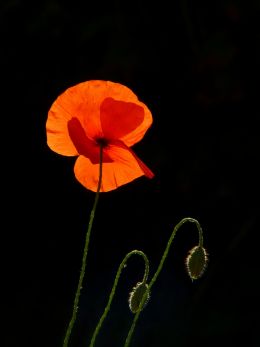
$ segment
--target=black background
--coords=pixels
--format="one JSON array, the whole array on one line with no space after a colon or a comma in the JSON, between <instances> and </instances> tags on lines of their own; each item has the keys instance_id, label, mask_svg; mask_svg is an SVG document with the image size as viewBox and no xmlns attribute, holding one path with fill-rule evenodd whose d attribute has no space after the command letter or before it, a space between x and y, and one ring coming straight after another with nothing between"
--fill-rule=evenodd
<instances>
[{"instance_id":1,"label":"black background","mask_svg":"<svg viewBox=\"0 0 260 347\"><path fill-rule=\"evenodd\" d=\"M204 229L205 246L209 254L209 266L203 278L193 283L187 276L184 263L187 253L198 241L195 225L186 224L179 230L162 272L153 288L150 302L141 315L132 340L133 347L170 347L236 345L255 347L260 345L257 320L259 296L258 234L259 200L259 103L260 52L259 1L196 1L180 0L173 2L127 1L36 1L8 0L0 3L2 111L2 195L3 209L2 232L3 278L2 317L5 323L1 343L3 347L29 346L46 347L60 347L70 316L79 273L86 229L95 194L87 190L76 181L73 172L75 158L59 156L47 147L45 125L49 108L58 95L70 86L91 79L109 80L128 85L151 110L154 122L142 141L133 148L138 155L155 173L154 179L140 178L112 192L101 194L91 237L86 276L80 302L79 314L71 340L70 347L88 346L91 335L104 308L119 264L127 252L133 249L144 250L150 261L151 275L155 272L174 226L184 217L195 217ZM133 317L126 304L130 290L143 277L143 261L137 257L132 257L122 275L112 307L97 340L96 346L122 346Z\"/></svg>"}]
</instances>

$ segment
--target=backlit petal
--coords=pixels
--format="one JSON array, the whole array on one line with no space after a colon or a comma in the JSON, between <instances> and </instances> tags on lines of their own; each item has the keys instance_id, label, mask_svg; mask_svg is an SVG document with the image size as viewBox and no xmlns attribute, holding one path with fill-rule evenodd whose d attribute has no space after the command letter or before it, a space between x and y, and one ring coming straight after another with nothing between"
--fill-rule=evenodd
<instances>
[{"instance_id":1,"label":"backlit petal","mask_svg":"<svg viewBox=\"0 0 260 347\"><path fill-rule=\"evenodd\" d=\"M71 119L71 115L57 104L55 101L48 114L46 125L47 143L50 148L57 153L68 156L73 156L78 155L77 150L71 140L68 130L67 123Z\"/></svg>"},{"instance_id":2,"label":"backlit petal","mask_svg":"<svg viewBox=\"0 0 260 347\"><path fill-rule=\"evenodd\" d=\"M101 191L108 191L116 188L144 175L150 178L154 176L150 169L143 163L129 147L141 140L152 123L152 114L145 104L138 100L137 96L127 87L118 83L107 81L93 80L77 84L69 88L56 99L49 110L46 124L47 136L47 142L50 148L59 154L71 156L76 155L80 156L76 161L74 170L77 179L88 189L96 191L98 182L100 153L100 143L104 144L103 157L103 175Z\"/></svg>"},{"instance_id":3,"label":"backlit petal","mask_svg":"<svg viewBox=\"0 0 260 347\"><path fill-rule=\"evenodd\" d=\"M153 120L151 112L145 104L139 101L134 102L143 108L144 113L144 117L142 123L138 126L131 132L120 138L126 145L130 147L131 146L140 141L144 136L146 132L150 127L152 124Z\"/></svg>"},{"instance_id":4,"label":"backlit petal","mask_svg":"<svg viewBox=\"0 0 260 347\"><path fill-rule=\"evenodd\" d=\"M95 164L100 162L100 147L95 141L91 140L87 137L83 128L79 120L78 119L73 117L68 123L68 128L70 137L73 143L79 154L83 155L91 160L91 162ZM112 161L107 153L103 152L103 162L110 162Z\"/></svg>"},{"instance_id":5,"label":"backlit petal","mask_svg":"<svg viewBox=\"0 0 260 347\"><path fill-rule=\"evenodd\" d=\"M113 151L118 148L118 147L126 150L125 154L130 152L135 160L136 160L138 164L142 170L145 176L151 179L152 178L154 177L154 173L148 168L136 154L132 149L125 145L123 141L119 140L115 140L110 144L113 144L113 146L109 146L110 157L113 158Z\"/></svg>"},{"instance_id":6,"label":"backlit petal","mask_svg":"<svg viewBox=\"0 0 260 347\"><path fill-rule=\"evenodd\" d=\"M142 106L135 104L137 103L116 100L112 98L107 98L101 103L100 112L101 125L105 138L112 139L119 139L125 136L130 133L134 130L143 122L144 118L144 110Z\"/></svg>"},{"instance_id":7,"label":"backlit petal","mask_svg":"<svg viewBox=\"0 0 260 347\"><path fill-rule=\"evenodd\" d=\"M115 161L108 163L103 163L102 168L103 175L102 176L101 192L105 192L113 190L138 178L151 172L143 162L141 166L140 163L132 153L132 152L127 149L110 144L108 149L105 148L103 152L108 151L109 157ZM99 164L93 164L87 157L80 156L75 163L74 170L77 180L85 187L95 192L97 189L99 174ZM148 177L154 177L149 174Z\"/></svg>"},{"instance_id":8,"label":"backlit petal","mask_svg":"<svg viewBox=\"0 0 260 347\"><path fill-rule=\"evenodd\" d=\"M94 80L80 83L74 86L69 88L58 97L52 105L49 112L46 125L47 131L47 142L50 148L60 154L67 155L77 155L78 151L70 137L67 124L71 118L78 118L88 138L93 139L104 136L103 130L114 138L118 136L127 146L131 146L135 143L141 140L145 133L152 123L152 115L146 105L139 101L136 95L128 88L122 84L109 81ZM100 114L102 104L102 110L106 109L102 116L103 126L101 126ZM116 119L121 121L117 124L115 123ZM115 124L110 125L110 119ZM116 105L116 101L123 102ZM114 133L111 129L115 126ZM111 105L111 110L108 109Z\"/></svg>"}]
</instances>

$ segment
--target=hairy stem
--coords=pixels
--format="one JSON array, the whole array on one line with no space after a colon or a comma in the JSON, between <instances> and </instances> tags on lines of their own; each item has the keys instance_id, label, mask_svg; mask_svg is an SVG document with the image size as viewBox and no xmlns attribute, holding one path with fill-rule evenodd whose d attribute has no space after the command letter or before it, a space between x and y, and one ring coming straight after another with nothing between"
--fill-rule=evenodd
<instances>
[{"instance_id":1,"label":"hairy stem","mask_svg":"<svg viewBox=\"0 0 260 347\"><path fill-rule=\"evenodd\" d=\"M96 195L95 196L94 204L91 212L87 231L85 240L85 244L82 258L82 262L79 280L74 300L72 316L67 328L67 329L63 343L63 347L67 347L68 345L72 330L76 320L79 302L82 285L85 273L87 255L89 246L90 236L96 209L99 197L100 187L101 189L102 175L102 166L103 152L103 148L101 144L100 146L100 150L99 173L99 177Z\"/></svg>"},{"instance_id":2,"label":"hairy stem","mask_svg":"<svg viewBox=\"0 0 260 347\"><path fill-rule=\"evenodd\" d=\"M149 271L149 262L147 257L142 251L134 250L133 250L126 255L123 260L119 266L114 282L112 289L110 293L108 301L102 316L101 317L96 327L91 340L89 347L93 347L95 343L96 338L107 315L109 311L116 289L121 273L124 268L127 261L132 255L139 255L143 257L145 264L145 269L144 273L143 280L142 282L146 282L148 277Z\"/></svg>"},{"instance_id":3,"label":"hairy stem","mask_svg":"<svg viewBox=\"0 0 260 347\"><path fill-rule=\"evenodd\" d=\"M151 289L158 277L163 267L165 261L169 252L172 242L178 230L184 223L189 222L195 223L197 227L199 234L199 245L203 247L203 234L202 229L198 221L195 219L188 217L187 217L183 219L175 226L162 257L156 272L155 273L151 281L148 286L147 291L149 293ZM127 337L125 341L124 347L128 347L130 344L133 333L142 308L146 298L146 294L145 296L144 294L140 304L138 312L136 313L129 331Z\"/></svg>"}]
</instances>

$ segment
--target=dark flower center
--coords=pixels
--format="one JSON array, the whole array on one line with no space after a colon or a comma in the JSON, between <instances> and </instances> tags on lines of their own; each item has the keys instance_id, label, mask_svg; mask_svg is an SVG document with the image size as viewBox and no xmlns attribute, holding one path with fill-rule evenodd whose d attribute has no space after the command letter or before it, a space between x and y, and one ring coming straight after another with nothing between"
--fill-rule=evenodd
<instances>
[{"instance_id":1,"label":"dark flower center","mask_svg":"<svg viewBox=\"0 0 260 347\"><path fill-rule=\"evenodd\" d=\"M108 140L104 138L96 138L95 140L98 145L103 147L103 148L107 146L108 146Z\"/></svg>"}]
</instances>

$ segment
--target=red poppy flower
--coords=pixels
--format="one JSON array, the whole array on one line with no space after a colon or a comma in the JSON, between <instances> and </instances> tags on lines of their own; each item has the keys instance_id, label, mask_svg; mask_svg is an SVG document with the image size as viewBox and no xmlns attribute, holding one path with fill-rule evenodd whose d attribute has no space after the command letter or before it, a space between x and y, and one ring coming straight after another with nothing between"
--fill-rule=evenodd
<instances>
[{"instance_id":1,"label":"red poppy flower","mask_svg":"<svg viewBox=\"0 0 260 347\"><path fill-rule=\"evenodd\" d=\"M104 192L112 190L137 178L144 175L151 179L154 175L150 170L134 153L130 147L141 140L152 123L152 114L146 105L138 100L137 96L127 87L118 83L99 80L91 80L69 88L56 99L49 110L46 124L48 145L53 151L66 156L78 156L74 168L76 178L85 187L93 191L97 191L99 176L100 145L103 145L103 158L102 165L103 171L100 191Z\"/></svg>"}]
</instances>

